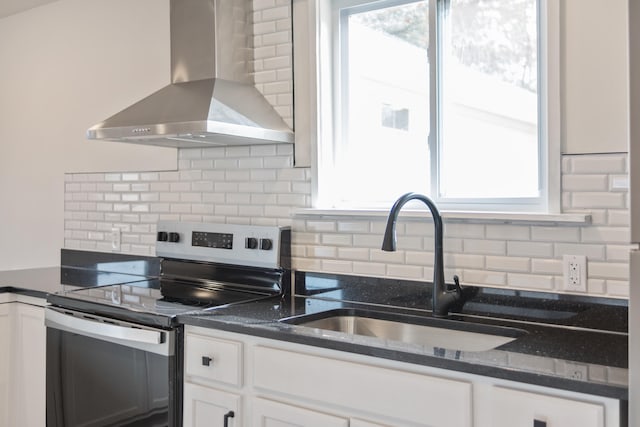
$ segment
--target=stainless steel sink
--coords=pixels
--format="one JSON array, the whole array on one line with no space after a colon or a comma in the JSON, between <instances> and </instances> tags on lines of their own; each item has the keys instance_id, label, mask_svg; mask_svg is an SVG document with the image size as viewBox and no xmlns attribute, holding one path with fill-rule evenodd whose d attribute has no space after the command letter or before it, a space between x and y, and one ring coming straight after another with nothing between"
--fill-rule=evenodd
<instances>
[{"instance_id":1,"label":"stainless steel sink","mask_svg":"<svg viewBox=\"0 0 640 427\"><path fill-rule=\"evenodd\" d=\"M366 336L412 344L418 344L432 347L463 351L478 352L494 349L515 340L526 333L524 330L508 327L480 324L447 319L430 318L408 315L398 315L393 313L348 309L337 309L314 314L299 316L281 320L284 322L306 327L349 334Z\"/></svg>"}]
</instances>

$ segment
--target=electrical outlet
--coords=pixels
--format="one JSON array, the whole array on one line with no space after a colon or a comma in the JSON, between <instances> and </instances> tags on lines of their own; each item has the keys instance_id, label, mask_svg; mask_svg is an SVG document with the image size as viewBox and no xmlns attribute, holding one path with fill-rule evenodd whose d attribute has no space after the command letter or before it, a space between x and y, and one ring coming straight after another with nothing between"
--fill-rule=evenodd
<instances>
[{"instance_id":1,"label":"electrical outlet","mask_svg":"<svg viewBox=\"0 0 640 427\"><path fill-rule=\"evenodd\" d=\"M575 292L587 292L587 260L585 255L563 255L564 286L565 290Z\"/></svg>"},{"instance_id":2,"label":"electrical outlet","mask_svg":"<svg viewBox=\"0 0 640 427\"><path fill-rule=\"evenodd\" d=\"M586 380L588 377L588 369L587 365L566 362L565 367L565 377L578 380Z\"/></svg>"},{"instance_id":3,"label":"electrical outlet","mask_svg":"<svg viewBox=\"0 0 640 427\"><path fill-rule=\"evenodd\" d=\"M115 227L111 229L110 237L111 243L111 249L114 251L119 251L121 246L121 229Z\"/></svg>"}]
</instances>

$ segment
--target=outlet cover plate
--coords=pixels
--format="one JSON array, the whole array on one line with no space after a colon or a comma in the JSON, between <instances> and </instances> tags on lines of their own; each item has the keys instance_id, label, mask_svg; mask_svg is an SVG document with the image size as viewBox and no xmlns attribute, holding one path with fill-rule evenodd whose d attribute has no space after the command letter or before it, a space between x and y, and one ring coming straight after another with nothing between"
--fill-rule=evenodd
<instances>
[{"instance_id":1,"label":"outlet cover plate","mask_svg":"<svg viewBox=\"0 0 640 427\"><path fill-rule=\"evenodd\" d=\"M114 227L112 228L111 229L110 236L111 250L114 251L120 251L121 247L121 231L118 227Z\"/></svg>"},{"instance_id":2,"label":"outlet cover plate","mask_svg":"<svg viewBox=\"0 0 640 427\"><path fill-rule=\"evenodd\" d=\"M563 262L564 284L564 290L572 292L587 292L587 260L585 255L563 255Z\"/></svg>"}]
</instances>

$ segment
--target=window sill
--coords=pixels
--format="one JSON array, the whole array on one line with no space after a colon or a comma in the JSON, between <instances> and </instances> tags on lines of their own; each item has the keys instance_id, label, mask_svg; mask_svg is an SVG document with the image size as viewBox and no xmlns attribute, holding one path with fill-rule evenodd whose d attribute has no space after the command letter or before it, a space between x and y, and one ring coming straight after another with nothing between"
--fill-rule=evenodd
<instances>
[{"instance_id":1,"label":"window sill","mask_svg":"<svg viewBox=\"0 0 640 427\"><path fill-rule=\"evenodd\" d=\"M490 224L547 225L553 225L576 226L587 225L591 223L591 215L587 213L541 213L475 212L447 211L443 210L441 214L444 220L448 222L456 222ZM317 218L331 218L370 219L385 219L390 211L381 209L296 209L293 213L293 218L302 218L306 217ZM428 210L405 209L399 216L409 219L421 219L430 214Z\"/></svg>"}]
</instances>

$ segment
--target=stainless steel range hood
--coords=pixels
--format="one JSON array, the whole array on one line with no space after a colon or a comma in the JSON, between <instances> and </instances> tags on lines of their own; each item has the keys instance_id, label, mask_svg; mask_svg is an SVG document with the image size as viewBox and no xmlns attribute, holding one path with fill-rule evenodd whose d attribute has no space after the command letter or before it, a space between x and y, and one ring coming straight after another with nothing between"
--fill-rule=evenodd
<instances>
[{"instance_id":1,"label":"stainless steel range hood","mask_svg":"<svg viewBox=\"0 0 640 427\"><path fill-rule=\"evenodd\" d=\"M249 45L248 0L170 0L171 42L171 75L172 83L93 127L87 131L87 138L176 147L200 147L210 145L237 145L287 143L293 143L293 134L291 130L269 103L256 88L248 70L251 52Z\"/></svg>"}]
</instances>

